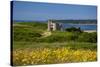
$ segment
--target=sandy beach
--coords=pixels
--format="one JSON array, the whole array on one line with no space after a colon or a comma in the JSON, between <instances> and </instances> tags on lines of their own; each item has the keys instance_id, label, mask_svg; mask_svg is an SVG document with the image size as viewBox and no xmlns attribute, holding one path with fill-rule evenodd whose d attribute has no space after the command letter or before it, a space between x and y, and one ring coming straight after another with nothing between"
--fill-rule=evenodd
<instances>
[{"instance_id":1,"label":"sandy beach","mask_svg":"<svg viewBox=\"0 0 100 67\"><path fill-rule=\"evenodd\" d=\"M84 30L84 32L88 32L89 33L93 32L97 32L97 30Z\"/></svg>"}]
</instances>

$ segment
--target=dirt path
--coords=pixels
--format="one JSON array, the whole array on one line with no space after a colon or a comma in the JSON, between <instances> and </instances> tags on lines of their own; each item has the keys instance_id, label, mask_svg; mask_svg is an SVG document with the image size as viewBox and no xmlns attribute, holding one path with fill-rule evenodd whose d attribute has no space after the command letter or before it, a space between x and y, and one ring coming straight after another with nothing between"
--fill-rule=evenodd
<instances>
[{"instance_id":1,"label":"dirt path","mask_svg":"<svg viewBox=\"0 0 100 67\"><path fill-rule=\"evenodd\" d=\"M42 34L43 37L47 37L51 35L51 34L52 33L47 31Z\"/></svg>"}]
</instances>

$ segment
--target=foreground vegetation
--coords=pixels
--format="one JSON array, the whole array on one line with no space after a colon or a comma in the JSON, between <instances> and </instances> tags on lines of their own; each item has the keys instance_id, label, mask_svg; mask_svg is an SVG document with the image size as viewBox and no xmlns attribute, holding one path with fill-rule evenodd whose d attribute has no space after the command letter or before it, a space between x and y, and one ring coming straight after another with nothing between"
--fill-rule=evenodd
<instances>
[{"instance_id":1,"label":"foreground vegetation","mask_svg":"<svg viewBox=\"0 0 100 67\"><path fill-rule=\"evenodd\" d=\"M19 42L20 41L12 43L14 44L13 49L15 50L16 49L20 49L18 48L22 49L31 48L29 49L38 48L56 48L67 47L65 48L70 47L70 49L76 50L78 49L89 50L87 49L91 50L95 50L96 51L97 50L97 46L96 43L80 42L65 42L59 43L61 42L48 43L44 42L46 43L42 43L28 42L21 42L23 41Z\"/></svg>"},{"instance_id":2,"label":"foreground vegetation","mask_svg":"<svg viewBox=\"0 0 100 67\"><path fill-rule=\"evenodd\" d=\"M96 61L97 59L96 51L86 50L79 49L77 50L73 50L69 48L61 47L63 48L54 48L56 49L50 48L37 48L29 49L31 48L23 49L16 49L13 53L13 57L14 57L13 61L13 65L24 65L39 64L47 64L62 63L77 62L81 62L92 61Z\"/></svg>"},{"instance_id":3,"label":"foreground vegetation","mask_svg":"<svg viewBox=\"0 0 100 67\"><path fill-rule=\"evenodd\" d=\"M91 33L87 33L82 31L79 29L77 29L81 32L76 31L78 30L73 28L71 29L66 29L66 31L58 31L48 32L47 29L47 24L45 23L29 23L25 22L27 23L17 23L13 24L13 55L13 65L23 65L40 64L44 64L61 63L78 62L92 61L96 61L97 59L97 33L95 32Z\"/></svg>"}]
</instances>

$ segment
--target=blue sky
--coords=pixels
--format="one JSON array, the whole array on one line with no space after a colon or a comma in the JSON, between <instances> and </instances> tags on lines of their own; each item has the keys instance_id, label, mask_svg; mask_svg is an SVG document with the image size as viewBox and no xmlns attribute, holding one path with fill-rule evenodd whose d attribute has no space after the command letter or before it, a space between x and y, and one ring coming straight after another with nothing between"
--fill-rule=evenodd
<instances>
[{"instance_id":1,"label":"blue sky","mask_svg":"<svg viewBox=\"0 0 100 67\"><path fill-rule=\"evenodd\" d=\"M65 20L70 19L97 19L97 7L95 6L78 5L61 4L56 4L46 3L32 2L17 1L14 1L13 4L13 20L33 20L38 21L36 20L40 21L38 20L42 21L40 20L56 19L60 20L63 19Z\"/></svg>"}]
</instances>

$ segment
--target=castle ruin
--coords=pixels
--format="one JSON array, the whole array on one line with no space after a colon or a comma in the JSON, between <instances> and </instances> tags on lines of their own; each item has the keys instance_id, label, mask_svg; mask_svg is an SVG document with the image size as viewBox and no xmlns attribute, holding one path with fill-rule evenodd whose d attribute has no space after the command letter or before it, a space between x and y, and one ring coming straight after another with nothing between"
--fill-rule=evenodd
<instances>
[{"instance_id":1,"label":"castle ruin","mask_svg":"<svg viewBox=\"0 0 100 67\"><path fill-rule=\"evenodd\" d=\"M48 31L56 31L57 30L61 31L62 29L62 24L55 22L52 20L48 20Z\"/></svg>"}]
</instances>

